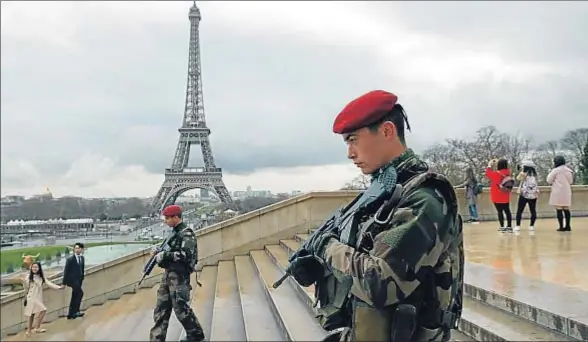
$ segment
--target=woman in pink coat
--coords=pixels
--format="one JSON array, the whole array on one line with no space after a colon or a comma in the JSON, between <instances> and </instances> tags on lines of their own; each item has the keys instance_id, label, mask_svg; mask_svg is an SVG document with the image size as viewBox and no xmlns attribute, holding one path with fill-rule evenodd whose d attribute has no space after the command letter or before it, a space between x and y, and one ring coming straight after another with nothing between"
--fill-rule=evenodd
<instances>
[{"instance_id":1,"label":"woman in pink coat","mask_svg":"<svg viewBox=\"0 0 588 342\"><path fill-rule=\"evenodd\" d=\"M554 169L547 175L547 181L551 186L551 192L549 202L549 204L554 206L556 210L559 227L556 231L571 231L571 227L570 223L571 217L570 206L571 208L572 194L571 186L573 183L573 171L565 165L566 163L565 158L559 155L554 158ZM564 228L563 219L565 215L566 223Z\"/></svg>"}]
</instances>

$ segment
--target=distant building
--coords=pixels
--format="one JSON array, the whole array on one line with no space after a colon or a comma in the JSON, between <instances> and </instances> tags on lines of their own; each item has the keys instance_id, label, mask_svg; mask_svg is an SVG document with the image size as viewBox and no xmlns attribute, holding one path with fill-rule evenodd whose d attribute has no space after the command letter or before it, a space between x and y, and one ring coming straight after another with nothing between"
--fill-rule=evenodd
<instances>
[{"instance_id":1,"label":"distant building","mask_svg":"<svg viewBox=\"0 0 588 342\"><path fill-rule=\"evenodd\" d=\"M232 197L235 199L242 199L254 197L274 197L274 195L268 190L260 190L256 191L252 190L251 186L248 186L246 191L234 191Z\"/></svg>"},{"instance_id":2,"label":"distant building","mask_svg":"<svg viewBox=\"0 0 588 342\"><path fill-rule=\"evenodd\" d=\"M8 221L10 222L0 224L0 233L5 234L9 234L40 233L53 235L58 234L91 232L95 227L94 219L84 218L82 219L68 219L38 220L32 220L26 221L20 220Z\"/></svg>"},{"instance_id":3,"label":"distant building","mask_svg":"<svg viewBox=\"0 0 588 342\"><path fill-rule=\"evenodd\" d=\"M8 196L2 197L0 200L0 205L3 206L21 205L25 200L25 196L10 195Z\"/></svg>"},{"instance_id":4,"label":"distant building","mask_svg":"<svg viewBox=\"0 0 588 342\"><path fill-rule=\"evenodd\" d=\"M40 194L34 195L30 198L34 199L38 199L43 201L46 200L51 200L54 198L52 193L48 187L46 186L44 192Z\"/></svg>"}]
</instances>

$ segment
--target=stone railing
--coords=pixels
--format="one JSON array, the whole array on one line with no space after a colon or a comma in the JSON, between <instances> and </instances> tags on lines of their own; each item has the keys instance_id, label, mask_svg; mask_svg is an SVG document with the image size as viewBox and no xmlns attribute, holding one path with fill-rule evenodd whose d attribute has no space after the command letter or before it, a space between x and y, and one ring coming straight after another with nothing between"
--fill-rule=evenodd
<instances>
[{"instance_id":1,"label":"stone railing","mask_svg":"<svg viewBox=\"0 0 588 342\"><path fill-rule=\"evenodd\" d=\"M198 267L217 264L219 260L230 260L236 255L247 254L250 250L263 248L266 244L276 243L281 239L290 238L296 234L317 226L338 208L353 199L359 193L355 191L336 191L334 192L315 192L298 196L202 229L197 232L199 251L199 259ZM149 248L131 254L87 270L84 283L84 307L101 304L110 299L118 298L125 293L133 292L142 270L144 264L148 259ZM24 292L19 292L1 299L1 331L3 336L7 333L13 333L22 329L24 325L23 307L22 303ZM70 290L62 291L46 289L44 294L45 304L48 308L47 321L65 315L69 302ZM573 216L588 215L588 186L576 186L573 190ZM483 219L492 219L496 216L490 201L488 191L483 191L478 200L479 213ZM548 204L549 187L542 187L538 205L538 210L541 217L548 217L556 214ZM467 212L462 189L457 189L461 212ZM147 287L158 281L157 274L161 273L161 269L155 268L153 277L146 281ZM516 194L512 194L515 202Z\"/></svg>"},{"instance_id":2,"label":"stone railing","mask_svg":"<svg viewBox=\"0 0 588 342\"><path fill-rule=\"evenodd\" d=\"M588 216L588 186L582 185L572 186L572 205L571 210L573 216ZM485 188L483 192L478 196L477 203L478 212L481 220L496 220L497 218L494 206L490 199L489 189ZM540 186L540 195L537 202L537 215L541 218L546 218L555 217L556 212L553 207L549 205L549 197L551 193L551 187L545 186ZM461 214L466 218L469 217L464 189L456 189ZM514 190L511 196L510 207L514 217L515 212L519 195ZM528 207L523 217L528 217Z\"/></svg>"}]
</instances>

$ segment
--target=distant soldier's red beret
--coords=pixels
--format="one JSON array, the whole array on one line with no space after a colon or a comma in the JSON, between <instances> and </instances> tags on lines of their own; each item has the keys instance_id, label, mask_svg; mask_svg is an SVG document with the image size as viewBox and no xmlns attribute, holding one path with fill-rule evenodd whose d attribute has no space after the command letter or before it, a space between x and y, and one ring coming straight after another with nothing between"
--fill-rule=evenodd
<instances>
[{"instance_id":1,"label":"distant soldier's red beret","mask_svg":"<svg viewBox=\"0 0 588 342\"><path fill-rule=\"evenodd\" d=\"M333 132L339 134L349 133L370 125L383 118L397 103L397 96L391 93L381 90L374 90L363 95L349 103L338 115L335 120L333 126Z\"/></svg>"},{"instance_id":2,"label":"distant soldier's red beret","mask_svg":"<svg viewBox=\"0 0 588 342\"><path fill-rule=\"evenodd\" d=\"M168 206L163 210L162 215L167 217L171 217L180 215L182 213L182 209L180 206L176 205L171 205L169 206Z\"/></svg>"}]
</instances>

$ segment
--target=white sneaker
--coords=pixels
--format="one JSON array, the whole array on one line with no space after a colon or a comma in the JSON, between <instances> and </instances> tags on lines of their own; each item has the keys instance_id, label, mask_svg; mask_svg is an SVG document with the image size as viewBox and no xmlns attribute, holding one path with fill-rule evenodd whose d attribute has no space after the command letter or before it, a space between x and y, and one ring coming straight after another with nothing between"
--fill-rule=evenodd
<instances>
[{"instance_id":1,"label":"white sneaker","mask_svg":"<svg viewBox=\"0 0 588 342\"><path fill-rule=\"evenodd\" d=\"M529 229L530 231L534 231L534 226L530 226Z\"/></svg>"},{"instance_id":2,"label":"white sneaker","mask_svg":"<svg viewBox=\"0 0 588 342\"><path fill-rule=\"evenodd\" d=\"M515 226L514 229L514 231L520 231L520 227L519 226Z\"/></svg>"}]
</instances>

